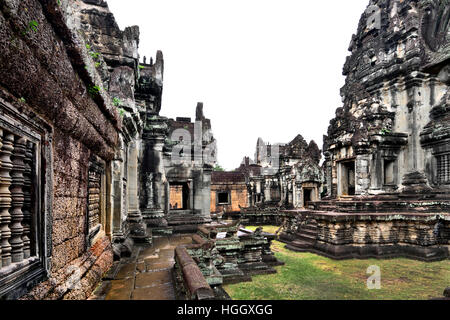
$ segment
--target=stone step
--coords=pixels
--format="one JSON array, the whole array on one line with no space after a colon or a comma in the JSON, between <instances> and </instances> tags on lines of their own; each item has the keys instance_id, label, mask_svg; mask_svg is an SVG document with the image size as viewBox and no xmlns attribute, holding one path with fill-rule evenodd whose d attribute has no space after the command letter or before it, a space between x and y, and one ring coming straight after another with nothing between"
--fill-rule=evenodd
<instances>
[{"instance_id":1,"label":"stone step","mask_svg":"<svg viewBox=\"0 0 450 320\"><path fill-rule=\"evenodd\" d=\"M302 229L298 231L297 234L301 234L315 238L316 238L317 234L317 230L314 231Z\"/></svg>"},{"instance_id":2,"label":"stone step","mask_svg":"<svg viewBox=\"0 0 450 320\"><path fill-rule=\"evenodd\" d=\"M175 226L172 227L173 231L173 233L179 233L183 234L188 233L196 233L198 229L199 225L197 224L187 224L183 225Z\"/></svg>"},{"instance_id":3,"label":"stone step","mask_svg":"<svg viewBox=\"0 0 450 320\"><path fill-rule=\"evenodd\" d=\"M301 226L301 228L316 230L318 225L317 226L317 222L313 222L315 223L308 223L304 225Z\"/></svg>"},{"instance_id":4,"label":"stone step","mask_svg":"<svg viewBox=\"0 0 450 320\"><path fill-rule=\"evenodd\" d=\"M152 235L155 236L165 236L172 235L173 233L173 228L171 227L161 227L159 228L151 228Z\"/></svg>"},{"instance_id":5,"label":"stone step","mask_svg":"<svg viewBox=\"0 0 450 320\"><path fill-rule=\"evenodd\" d=\"M292 251L297 252L309 252L310 248L311 247L298 247L294 245L291 244L287 244L285 248Z\"/></svg>"},{"instance_id":6,"label":"stone step","mask_svg":"<svg viewBox=\"0 0 450 320\"><path fill-rule=\"evenodd\" d=\"M301 233L297 233L296 235L298 239L312 243L316 240L316 235L312 235Z\"/></svg>"},{"instance_id":7,"label":"stone step","mask_svg":"<svg viewBox=\"0 0 450 320\"><path fill-rule=\"evenodd\" d=\"M306 226L302 226L301 229L304 230L310 231L312 232L316 232L318 230L318 226L316 225L304 225Z\"/></svg>"},{"instance_id":8,"label":"stone step","mask_svg":"<svg viewBox=\"0 0 450 320\"><path fill-rule=\"evenodd\" d=\"M316 227L307 226L303 226L298 229L298 233L303 232L313 234L317 234L318 230L318 228Z\"/></svg>"},{"instance_id":9,"label":"stone step","mask_svg":"<svg viewBox=\"0 0 450 320\"><path fill-rule=\"evenodd\" d=\"M313 245L309 242L300 240L296 240L292 242L288 245L293 246L299 248L309 248Z\"/></svg>"}]
</instances>

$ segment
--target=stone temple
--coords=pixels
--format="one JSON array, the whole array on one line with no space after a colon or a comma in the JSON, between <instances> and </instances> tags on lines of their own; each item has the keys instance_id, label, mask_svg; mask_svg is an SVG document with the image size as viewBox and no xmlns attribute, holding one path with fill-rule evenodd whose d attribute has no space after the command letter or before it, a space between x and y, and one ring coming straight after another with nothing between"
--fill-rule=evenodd
<instances>
[{"instance_id":1,"label":"stone temple","mask_svg":"<svg viewBox=\"0 0 450 320\"><path fill-rule=\"evenodd\" d=\"M244 229L243 225L280 225L280 238L290 250L311 252L337 259L406 257L428 261L450 259L450 7L447 1L429 0L371 0L350 43L350 55L344 65L345 85L341 91L343 103L332 120L321 151L314 141L308 143L300 134L288 143L269 144L258 138L254 160L247 158L232 172L218 171L216 165L218 144L213 133L214 120L207 119L209 105L198 102L194 120L188 117L166 118L162 98L164 78L164 60L162 51L148 60L139 56L140 31L137 25L120 30L106 2L102 0L5 0L0 2L0 299L40 300L45 299L230 299L221 285L252 280L253 275L275 273L274 266L283 265L270 249L277 235Z\"/></svg>"},{"instance_id":2,"label":"stone temple","mask_svg":"<svg viewBox=\"0 0 450 320\"><path fill-rule=\"evenodd\" d=\"M402 255L426 260L445 259L449 256L450 191L449 176L450 136L448 63L450 58L449 35L450 8L441 1L371 1L360 21L357 34L353 36L349 48L351 54L344 65L345 85L341 91L344 106L336 110L336 116L330 123L328 134L324 138L326 196L320 201L310 203L310 211L300 213L284 211L290 223L283 236L293 250L311 250L334 258L391 256Z\"/></svg>"}]
</instances>

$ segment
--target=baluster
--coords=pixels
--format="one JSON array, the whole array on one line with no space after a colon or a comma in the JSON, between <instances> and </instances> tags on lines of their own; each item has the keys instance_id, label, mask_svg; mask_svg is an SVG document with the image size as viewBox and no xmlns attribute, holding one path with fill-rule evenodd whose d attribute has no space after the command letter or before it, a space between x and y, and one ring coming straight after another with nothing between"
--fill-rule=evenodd
<instances>
[{"instance_id":1,"label":"baluster","mask_svg":"<svg viewBox=\"0 0 450 320\"><path fill-rule=\"evenodd\" d=\"M1 228L0 229L0 270L2 267L2 253L1 238L2 240L1 232ZM0 151L3 145L3 130L0 129ZM1 222L2 218L0 214L0 226L1 226ZM1 186L1 181L2 179L0 175L0 177L0 184ZM1 158L0 160L0 169L1 167ZM1 198L0 199L0 204L1 202ZM1 194L0 196L1 197Z\"/></svg>"},{"instance_id":2,"label":"baluster","mask_svg":"<svg viewBox=\"0 0 450 320\"><path fill-rule=\"evenodd\" d=\"M22 224L24 229L22 238L24 246L23 250L24 254L24 259L30 258L31 253L30 240L32 217L32 212L31 189L32 183L31 179L32 175L32 162L33 152L32 154L33 142L28 141L26 145L25 157L24 161L25 165L24 170L24 183L23 190L24 194L23 215L23 220Z\"/></svg>"},{"instance_id":3,"label":"baluster","mask_svg":"<svg viewBox=\"0 0 450 320\"><path fill-rule=\"evenodd\" d=\"M35 208L36 200L36 185L37 181L36 170L36 145L30 141L29 144L28 150L31 154L31 160L30 164L31 166L31 173L30 180L31 184L30 189L30 195L31 199L30 206L30 211L31 215L30 226L32 225L33 217L35 213L36 207ZM30 242L31 248L30 252L31 256L37 255L36 240L35 230L31 228L30 237Z\"/></svg>"},{"instance_id":4,"label":"baluster","mask_svg":"<svg viewBox=\"0 0 450 320\"><path fill-rule=\"evenodd\" d=\"M23 261L24 257L24 244L22 238L24 230L23 225L22 227L23 214L22 210L24 202L24 195L23 191L24 179L23 173L25 169L24 163L25 153L25 148L26 140L21 137L15 137L14 151L12 157L13 165L13 169L11 172L12 180L12 184L10 188L12 199L12 207L10 211L11 215L11 236L10 243L12 248L11 252L12 258L12 262L15 263Z\"/></svg>"},{"instance_id":5,"label":"baluster","mask_svg":"<svg viewBox=\"0 0 450 320\"><path fill-rule=\"evenodd\" d=\"M11 231L8 224L11 222L11 216L9 212L12 200L9 188L11 184L12 180L10 172L13 167L11 159L11 155L14 148L13 146L14 136L8 133L3 133L3 145L0 151L0 159L1 163L0 172L0 206L1 228L2 266L5 267L11 265L11 247L9 240L11 237Z\"/></svg>"}]
</instances>

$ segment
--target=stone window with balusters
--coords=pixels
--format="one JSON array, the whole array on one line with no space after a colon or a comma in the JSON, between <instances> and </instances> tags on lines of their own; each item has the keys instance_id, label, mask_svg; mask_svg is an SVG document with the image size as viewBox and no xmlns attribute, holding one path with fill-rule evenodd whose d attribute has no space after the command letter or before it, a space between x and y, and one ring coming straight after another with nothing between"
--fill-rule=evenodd
<instances>
[{"instance_id":1,"label":"stone window with balusters","mask_svg":"<svg viewBox=\"0 0 450 320\"><path fill-rule=\"evenodd\" d=\"M47 165L43 167L44 157L51 158L51 150L50 146L51 138L47 130L40 127L37 117L31 120L15 110L9 105L0 101L0 175L0 298L18 298L8 296L13 290L17 296L21 293L20 287L26 288L47 276L51 244L49 229L51 218L51 200L48 196L51 185L51 178L51 164L47 161Z\"/></svg>"},{"instance_id":2,"label":"stone window with balusters","mask_svg":"<svg viewBox=\"0 0 450 320\"><path fill-rule=\"evenodd\" d=\"M437 161L437 179L439 184L450 184L450 153L448 154L439 155L436 157Z\"/></svg>"}]
</instances>

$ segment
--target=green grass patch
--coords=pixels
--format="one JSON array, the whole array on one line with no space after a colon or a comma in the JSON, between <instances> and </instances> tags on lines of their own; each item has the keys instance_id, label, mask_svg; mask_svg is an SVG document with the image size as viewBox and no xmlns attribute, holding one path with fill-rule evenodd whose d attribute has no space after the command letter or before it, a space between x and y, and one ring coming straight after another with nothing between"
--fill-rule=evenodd
<instances>
[{"instance_id":1,"label":"green grass patch","mask_svg":"<svg viewBox=\"0 0 450 320\"><path fill-rule=\"evenodd\" d=\"M449 260L437 262L424 262L401 258L380 260L376 259L357 260L357 259L339 261L309 253L297 253L286 249L283 243L274 240L272 249L279 260L285 262L284 266L277 267L277 274L270 275L254 276L252 282L223 286L229 295L236 300L335 300L339 299L352 300L389 300L428 299L442 297L443 291L450 283L450 264ZM370 274L367 274L367 268L373 265L379 266L381 271L381 290L369 290L366 284ZM265 232L275 233L279 227L271 226L262 228ZM246 227L254 231L257 227Z\"/></svg>"}]
</instances>

